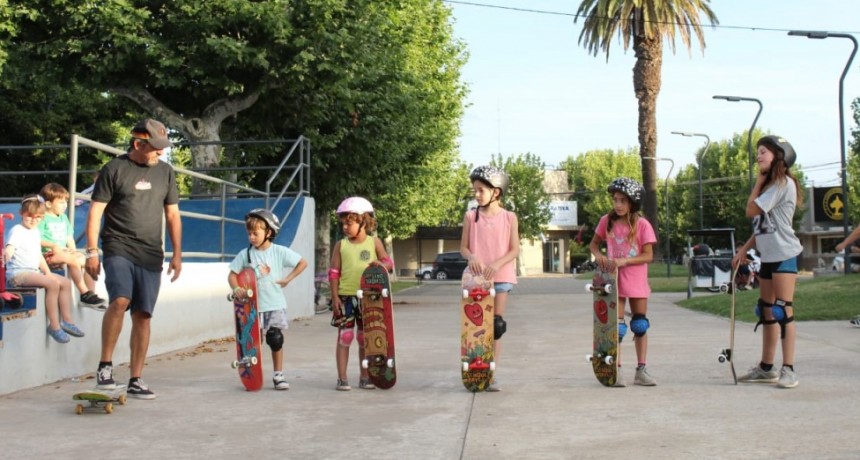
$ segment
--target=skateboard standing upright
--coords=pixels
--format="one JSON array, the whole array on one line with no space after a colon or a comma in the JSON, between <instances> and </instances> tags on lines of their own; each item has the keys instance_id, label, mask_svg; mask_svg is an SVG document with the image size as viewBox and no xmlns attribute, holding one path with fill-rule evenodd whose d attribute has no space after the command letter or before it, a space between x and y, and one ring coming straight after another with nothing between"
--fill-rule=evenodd
<instances>
[{"instance_id":1,"label":"skateboard standing upright","mask_svg":"<svg viewBox=\"0 0 860 460\"><path fill-rule=\"evenodd\" d=\"M586 290L593 293L593 347L592 354L585 356L592 364L594 374L598 381L605 386L615 386L618 380L620 360L620 353L618 327L618 296L615 273L601 271L598 267L593 276L592 283L586 284Z\"/></svg>"},{"instance_id":2,"label":"skateboard standing upright","mask_svg":"<svg viewBox=\"0 0 860 460\"><path fill-rule=\"evenodd\" d=\"M261 338L258 308L257 303L257 289L256 276L253 268L245 268L238 275L238 287L244 289L246 295L241 297L231 292L227 299L233 301L236 332L237 360L232 362L232 367L238 369L239 376L247 391L256 391L262 388L263 380Z\"/></svg>"},{"instance_id":3,"label":"skateboard standing upright","mask_svg":"<svg viewBox=\"0 0 860 460\"><path fill-rule=\"evenodd\" d=\"M365 356L360 365L367 370L370 380L377 388L386 389L393 387L396 382L396 375L394 341L394 322L389 279L385 268L377 265L372 265L367 267L361 275L360 288L357 292L357 296L360 300L360 306L362 318Z\"/></svg>"},{"instance_id":4,"label":"skateboard standing upright","mask_svg":"<svg viewBox=\"0 0 860 460\"><path fill-rule=\"evenodd\" d=\"M473 392L484 391L492 381L495 368L494 357L494 304L495 290L492 282L487 280L481 275L472 274L468 268L463 273L462 279L461 318L461 366L462 382L466 389Z\"/></svg>"},{"instance_id":5,"label":"skateboard standing upright","mask_svg":"<svg viewBox=\"0 0 860 460\"><path fill-rule=\"evenodd\" d=\"M728 362L732 373L734 384L738 383L736 371L733 362L733 355L735 328L736 293L737 288L734 282L738 269L736 268L732 270L731 278L731 282L725 285L725 289L720 289L725 293L729 293L731 297L731 303L729 315L730 330L729 337L729 347L721 350L718 356L719 362L723 363Z\"/></svg>"},{"instance_id":6,"label":"skateboard standing upright","mask_svg":"<svg viewBox=\"0 0 860 460\"><path fill-rule=\"evenodd\" d=\"M108 414L112 413L113 409L113 403L117 403L121 405L125 405L127 398L126 393L127 387L124 385L119 385L115 390L105 390L95 389L77 393L73 395L72 399L79 402L75 408L76 414L81 415L87 409L99 409ZM84 402L90 403L85 406Z\"/></svg>"}]
</instances>

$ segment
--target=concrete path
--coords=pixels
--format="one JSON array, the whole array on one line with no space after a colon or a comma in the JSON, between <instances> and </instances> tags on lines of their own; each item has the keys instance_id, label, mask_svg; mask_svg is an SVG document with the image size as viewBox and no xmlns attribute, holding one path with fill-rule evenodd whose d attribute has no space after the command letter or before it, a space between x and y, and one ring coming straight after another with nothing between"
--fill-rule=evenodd
<instances>
[{"instance_id":1,"label":"concrete path","mask_svg":"<svg viewBox=\"0 0 860 460\"><path fill-rule=\"evenodd\" d=\"M583 282L566 277L520 279L506 316L509 326L497 373L503 392L475 394L463 390L459 375L458 285L454 282L429 282L395 296L398 382L392 390L335 392L334 333L325 314L292 323L286 338L289 391L279 392L271 388L271 363L266 352L267 387L256 393L244 392L230 363L235 353L234 343L218 341L149 359L144 378L159 397L153 401L132 400L110 414L92 413L76 416L71 394L93 386L91 376L0 396L0 458L114 458L119 459L216 458L407 459L680 458L860 458L860 395L855 384L860 374L860 331L846 322L798 323L797 363L801 386L787 391L760 384L732 385L729 368L717 361L717 352L728 343L728 321L674 306L685 294L652 296L649 367L658 387L604 388L597 383L584 356L591 351L591 303ZM739 374L759 359L761 334L753 335L752 324L738 323L736 353ZM625 379L632 384L635 365L633 345L627 340L623 345ZM351 384L357 385L358 366L355 351L349 368ZM118 367L118 377L128 378L127 366Z\"/></svg>"}]
</instances>

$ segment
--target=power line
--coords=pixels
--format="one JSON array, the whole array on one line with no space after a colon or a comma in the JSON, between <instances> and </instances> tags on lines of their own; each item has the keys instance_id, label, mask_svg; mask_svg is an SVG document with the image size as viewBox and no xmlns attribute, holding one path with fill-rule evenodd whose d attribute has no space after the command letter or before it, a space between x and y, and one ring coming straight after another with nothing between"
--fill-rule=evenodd
<instances>
[{"instance_id":1,"label":"power line","mask_svg":"<svg viewBox=\"0 0 860 460\"><path fill-rule=\"evenodd\" d=\"M521 13L570 17L575 18L583 17L584 18L592 16L565 12L535 9L531 8L515 7L457 0L442 0L442 2L452 4L511 11ZM718 29L741 30L776 32L788 32L795 29L790 29L750 26L741 26L710 24L706 24L687 22L646 21L645 21L644 22L663 24L672 24L684 26L704 26ZM840 33L855 34L860 34L860 32L844 31Z\"/></svg>"}]
</instances>

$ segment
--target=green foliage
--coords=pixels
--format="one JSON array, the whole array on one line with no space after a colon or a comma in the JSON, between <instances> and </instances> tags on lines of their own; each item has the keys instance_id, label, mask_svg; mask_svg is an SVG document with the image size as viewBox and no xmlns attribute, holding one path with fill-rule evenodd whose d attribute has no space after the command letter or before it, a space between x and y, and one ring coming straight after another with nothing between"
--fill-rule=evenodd
<instances>
[{"instance_id":1,"label":"green foliage","mask_svg":"<svg viewBox=\"0 0 860 460\"><path fill-rule=\"evenodd\" d=\"M505 207L517 215L519 225L518 229L521 239L534 239L540 236L552 217L549 208L550 198L543 186L544 178L545 163L536 155L528 153L511 156L503 159L501 155L494 155L491 164L504 170L510 176L510 184L503 200Z\"/></svg>"},{"instance_id":2,"label":"green foliage","mask_svg":"<svg viewBox=\"0 0 860 460\"><path fill-rule=\"evenodd\" d=\"M853 223L860 221L860 184L857 183L860 181L860 98L857 98L852 101L851 107L853 112L854 126L851 130L848 142L848 150L846 160L848 197L849 207L848 205L849 221Z\"/></svg>"},{"instance_id":3,"label":"green foliage","mask_svg":"<svg viewBox=\"0 0 860 460\"><path fill-rule=\"evenodd\" d=\"M570 188L573 192L577 203L579 225L589 225L593 231L600 217L612 210L611 196L606 192L609 183L614 179L620 177L629 177L638 181L642 180L640 165L640 158L636 148L630 148L626 150L594 150L583 153L575 157L569 157L560 164L560 169L567 171Z\"/></svg>"},{"instance_id":4,"label":"green foliage","mask_svg":"<svg viewBox=\"0 0 860 460\"><path fill-rule=\"evenodd\" d=\"M795 320L802 321L847 320L857 315L856 300L860 294L860 286L857 275L850 275L809 278L799 276L794 296ZM729 315L730 298L723 294L694 296L678 303L682 307L726 317ZM754 323L758 320L754 314L754 307L760 294L758 290L740 291L736 294L736 316L739 321Z\"/></svg>"}]
</instances>

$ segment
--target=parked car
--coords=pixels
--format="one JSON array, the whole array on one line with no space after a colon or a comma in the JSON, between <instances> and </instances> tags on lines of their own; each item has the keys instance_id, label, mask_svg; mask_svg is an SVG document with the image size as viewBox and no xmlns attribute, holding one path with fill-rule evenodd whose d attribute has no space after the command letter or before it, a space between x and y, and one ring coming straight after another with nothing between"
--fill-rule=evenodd
<instances>
[{"instance_id":1,"label":"parked car","mask_svg":"<svg viewBox=\"0 0 860 460\"><path fill-rule=\"evenodd\" d=\"M468 264L467 260L458 252L446 252L438 254L434 262L431 277L438 280L443 280L451 278L461 278L464 271Z\"/></svg>"},{"instance_id":2,"label":"parked car","mask_svg":"<svg viewBox=\"0 0 860 460\"><path fill-rule=\"evenodd\" d=\"M416 277L426 280L432 279L433 265L423 265L419 267L416 273Z\"/></svg>"}]
</instances>

